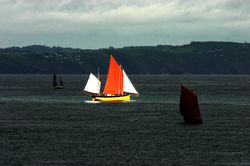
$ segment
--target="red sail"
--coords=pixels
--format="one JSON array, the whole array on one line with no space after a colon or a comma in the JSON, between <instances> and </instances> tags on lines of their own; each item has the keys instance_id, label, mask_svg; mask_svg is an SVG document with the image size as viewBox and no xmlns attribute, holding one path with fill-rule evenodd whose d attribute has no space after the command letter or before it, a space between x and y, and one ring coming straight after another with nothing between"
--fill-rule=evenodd
<instances>
[{"instance_id":1,"label":"red sail","mask_svg":"<svg viewBox=\"0 0 250 166\"><path fill-rule=\"evenodd\" d=\"M181 86L181 92L180 103L179 107L181 115L184 117L184 121L187 123L194 124L200 124L202 123L202 119L201 114L199 108L198 100L197 95L186 87L185 86Z\"/></svg>"},{"instance_id":2,"label":"red sail","mask_svg":"<svg viewBox=\"0 0 250 166\"><path fill-rule=\"evenodd\" d=\"M110 61L108 73L106 82L104 90L103 94L104 93L106 95L110 94L111 95L123 95L123 73L121 68L118 63L117 63L112 55L110 55Z\"/></svg>"}]
</instances>

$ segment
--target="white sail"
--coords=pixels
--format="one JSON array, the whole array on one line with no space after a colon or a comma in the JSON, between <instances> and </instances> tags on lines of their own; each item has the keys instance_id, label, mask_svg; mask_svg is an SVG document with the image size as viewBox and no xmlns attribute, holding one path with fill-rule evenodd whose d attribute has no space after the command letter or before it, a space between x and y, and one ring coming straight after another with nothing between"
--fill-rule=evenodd
<instances>
[{"instance_id":1,"label":"white sail","mask_svg":"<svg viewBox=\"0 0 250 166\"><path fill-rule=\"evenodd\" d=\"M124 76L123 80L124 78L123 91L125 92L133 94L139 95L139 94L136 90L126 74L124 70L123 71L123 78Z\"/></svg>"},{"instance_id":2,"label":"white sail","mask_svg":"<svg viewBox=\"0 0 250 166\"><path fill-rule=\"evenodd\" d=\"M91 93L98 94L100 93L101 82L98 80L98 78L91 73L90 72L89 78L84 89L84 91Z\"/></svg>"}]
</instances>

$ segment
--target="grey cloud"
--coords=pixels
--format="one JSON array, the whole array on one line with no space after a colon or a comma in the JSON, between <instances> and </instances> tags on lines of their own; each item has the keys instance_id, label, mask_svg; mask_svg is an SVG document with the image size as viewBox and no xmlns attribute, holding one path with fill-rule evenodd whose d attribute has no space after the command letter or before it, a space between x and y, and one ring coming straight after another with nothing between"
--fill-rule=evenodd
<instances>
[{"instance_id":1,"label":"grey cloud","mask_svg":"<svg viewBox=\"0 0 250 166\"><path fill-rule=\"evenodd\" d=\"M1 47L9 45L13 45L16 35L16 40L20 40L22 35L23 43L28 43L32 44L41 41L43 43L64 45L67 46L78 46L76 42L86 43L85 46L92 47L104 47L110 44L117 46L132 45L138 43L137 45L149 44L162 44L166 43L173 44L179 44L194 40L221 40L244 41L249 40L250 36L248 30L250 27L250 1L244 0L202 0L115 0L41 0L0 0L0 35L5 38L0 40Z\"/></svg>"}]
</instances>

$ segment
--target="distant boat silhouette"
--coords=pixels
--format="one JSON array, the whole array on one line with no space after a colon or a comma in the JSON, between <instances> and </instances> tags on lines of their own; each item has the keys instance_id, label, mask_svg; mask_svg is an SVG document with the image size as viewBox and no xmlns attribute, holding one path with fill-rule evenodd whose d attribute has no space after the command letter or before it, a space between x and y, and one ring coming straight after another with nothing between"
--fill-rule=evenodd
<instances>
[{"instance_id":1,"label":"distant boat silhouette","mask_svg":"<svg viewBox=\"0 0 250 166\"><path fill-rule=\"evenodd\" d=\"M56 89L64 89L64 85L61 77L60 78L60 82L59 80L60 84L59 86L57 83L57 77L55 73L54 72L53 79L53 87Z\"/></svg>"},{"instance_id":2,"label":"distant boat silhouette","mask_svg":"<svg viewBox=\"0 0 250 166\"><path fill-rule=\"evenodd\" d=\"M199 107L197 95L186 87L182 85L181 88L181 92L179 108L181 114L184 118L184 121L189 124L202 124L203 122Z\"/></svg>"}]
</instances>

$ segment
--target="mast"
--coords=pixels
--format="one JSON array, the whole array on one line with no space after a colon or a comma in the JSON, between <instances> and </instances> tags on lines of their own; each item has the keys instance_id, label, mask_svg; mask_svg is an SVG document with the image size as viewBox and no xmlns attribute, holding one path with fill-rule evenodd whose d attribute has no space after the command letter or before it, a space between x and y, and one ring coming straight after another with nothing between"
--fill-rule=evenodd
<instances>
[{"instance_id":1,"label":"mast","mask_svg":"<svg viewBox=\"0 0 250 166\"><path fill-rule=\"evenodd\" d=\"M119 94L123 94L122 95L124 94L123 87L124 82L123 77L123 73L121 72L119 72L119 77L118 81L119 87ZM119 65L121 70L122 70L122 69L121 65Z\"/></svg>"},{"instance_id":2,"label":"mast","mask_svg":"<svg viewBox=\"0 0 250 166\"><path fill-rule=\"evenodd\" d=\"M98 81L99 79L98 83L98 87L99 91L98 95L100 95L100 83L101 85L100 79L99 66L97 70L98 70Z\"/></svg>"}]
</instances>

